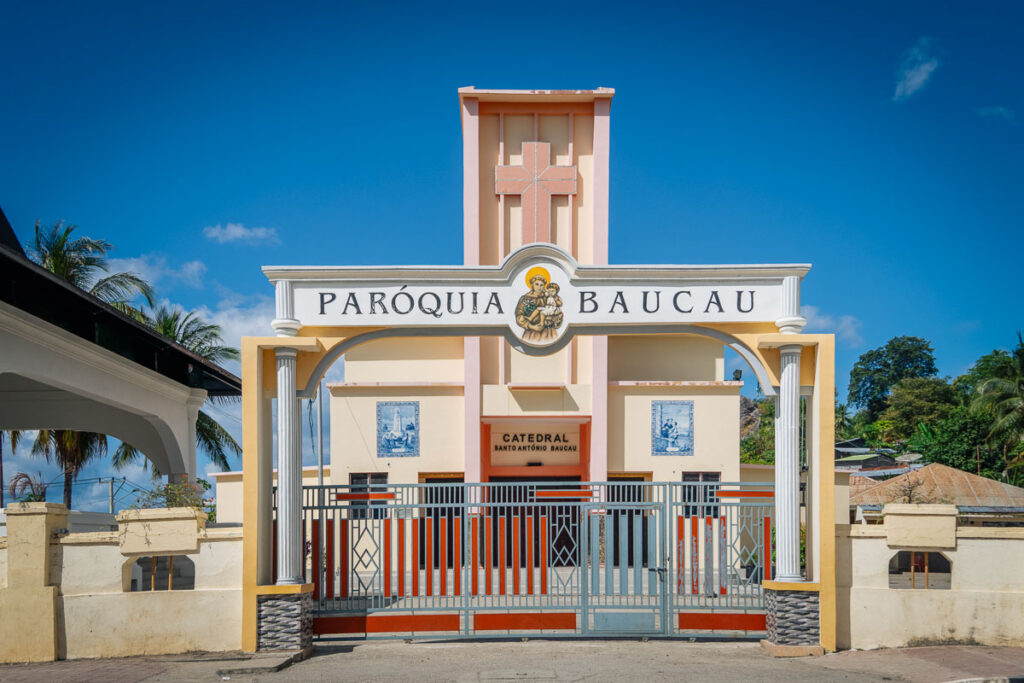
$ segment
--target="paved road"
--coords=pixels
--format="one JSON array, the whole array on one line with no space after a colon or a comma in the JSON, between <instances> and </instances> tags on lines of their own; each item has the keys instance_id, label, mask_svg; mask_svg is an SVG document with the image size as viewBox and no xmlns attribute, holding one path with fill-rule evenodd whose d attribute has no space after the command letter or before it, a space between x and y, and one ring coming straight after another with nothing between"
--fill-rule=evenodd
<instances>
[{"instance_id":1,"label":"paved road","mask_svg":"<svg viewBox=\"0 0 1024 683\"><path fill-rule=\"evenodd\" d=\"M320 646L316 656L277 673L233 675L230 680L282 683L293 681L386 681L390 682L471 681L611 681L633 683L652 681L780 681L786 683L829 681L865 682L882 681L909 681L928 683L982 677L1024 676L1024 648L932 647L866 652L848 652L813 658L782 660L768 658L755 643L723 642L695 643L675 641L551 641L533 640L527 642L421 643L386 642ZM188 657L155 657L115 660L74 661L40 665L0 667L0 681L12 683L23 681L52 681L124 683L171 681L218 681L217 670L245 663L212 658L198 661Z\"/></svg>"}]
</instances>

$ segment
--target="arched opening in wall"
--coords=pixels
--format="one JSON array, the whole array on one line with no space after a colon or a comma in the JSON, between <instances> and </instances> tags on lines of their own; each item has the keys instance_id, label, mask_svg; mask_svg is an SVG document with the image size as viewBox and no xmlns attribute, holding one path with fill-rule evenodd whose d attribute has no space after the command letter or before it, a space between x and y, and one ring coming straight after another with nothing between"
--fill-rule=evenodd
<instances>
[{"instance_id":1,"label":"arched opening in wall","mask_svg":"<svg viewBox=\"0 0 1024 683\"><path fill-rule=\"evenodd\" d=\"M951 561L939 552L907 550L902 550L893 555L889 562L889 587L897 589L929 589L948 590L951 586Z\"/></svg>"},{"instance_id":2,"label":"arched opening in wall","mask_svg":"<svg viewBox=\"0 0 1024 683\"><path fill-rule=\"evenodd\" d=\"M173 555L169 556L146 556L140 557L131 565L130 592L136 592L178 590L192 590L195 586L195 567L193 561L185 555Z\"/></svg>"}]
</instances>

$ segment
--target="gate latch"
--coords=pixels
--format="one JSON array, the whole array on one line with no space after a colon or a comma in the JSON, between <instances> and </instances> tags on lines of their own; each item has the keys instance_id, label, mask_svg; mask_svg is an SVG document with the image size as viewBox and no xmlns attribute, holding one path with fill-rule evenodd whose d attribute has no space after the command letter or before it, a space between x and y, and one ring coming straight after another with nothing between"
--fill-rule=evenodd
<instances>
[{"instance_id":1,"label":"gate latch","mask_svg":"<svg viewBox=\"0 0 1024 683\"><path fill-rule=\"evenodd\" d=\"M648 571L652 572L656 572L661 580L665 579L666 568L662 567L657 567L655 568L648 568Z\"/></svg>"}]
</instances>

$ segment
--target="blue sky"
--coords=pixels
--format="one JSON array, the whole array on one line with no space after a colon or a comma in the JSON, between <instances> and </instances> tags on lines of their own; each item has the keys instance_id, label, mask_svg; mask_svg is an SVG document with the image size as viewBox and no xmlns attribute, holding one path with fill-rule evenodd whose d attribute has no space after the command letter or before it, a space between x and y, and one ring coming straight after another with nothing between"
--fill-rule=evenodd
<instances>
[{"instance_id":1,"label":"blue sky","mask_svg":"<svg viewBox=\"0 0 1024 683\"><path fill-rule=\"evenodd\" d=\"M461 262L461 143L456 88L465 85L504 88L617 88L612 110L610 260L619 263L811 262L803 293L812 329L838 333L840 390L857 355L898 335L913 334L932 340L941 374L958 375L980 354L1011 344L1024 323L1019 283L1024 177L1024 53L1019 49L1020 3L756 3L591 5L519 4L498 24L489 2L466 6L315 3L36 3L6 4L0 24L0 204L25 242L37 217L47 224L62 218L114 243L116 263L153 278L162 299L201 311L223 325L230 340L263 329L270 310L270 289L259 270L261 264L364 264Z\"/></svg>"}]
</instances>

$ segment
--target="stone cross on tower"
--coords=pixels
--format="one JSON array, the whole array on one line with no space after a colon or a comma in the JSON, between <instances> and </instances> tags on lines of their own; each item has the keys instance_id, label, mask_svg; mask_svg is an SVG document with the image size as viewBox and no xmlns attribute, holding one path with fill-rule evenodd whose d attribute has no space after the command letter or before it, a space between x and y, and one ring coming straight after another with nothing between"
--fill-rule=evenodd
<instances>
[{"instance_id":1,"label":"stone cross on tower","mask_svg":"<svg viewBox=\"0 0 1024 683\"><path fill-rule=\"evenodd\" d=\"M577 193L577 166L555 166L550 163L550 142L524 142L522 146L522 166L495 166L495 193L499 195L521 195L523 243L540 242L551 242L551 195L572 195Z\"/></svg>"}]
</instances>

